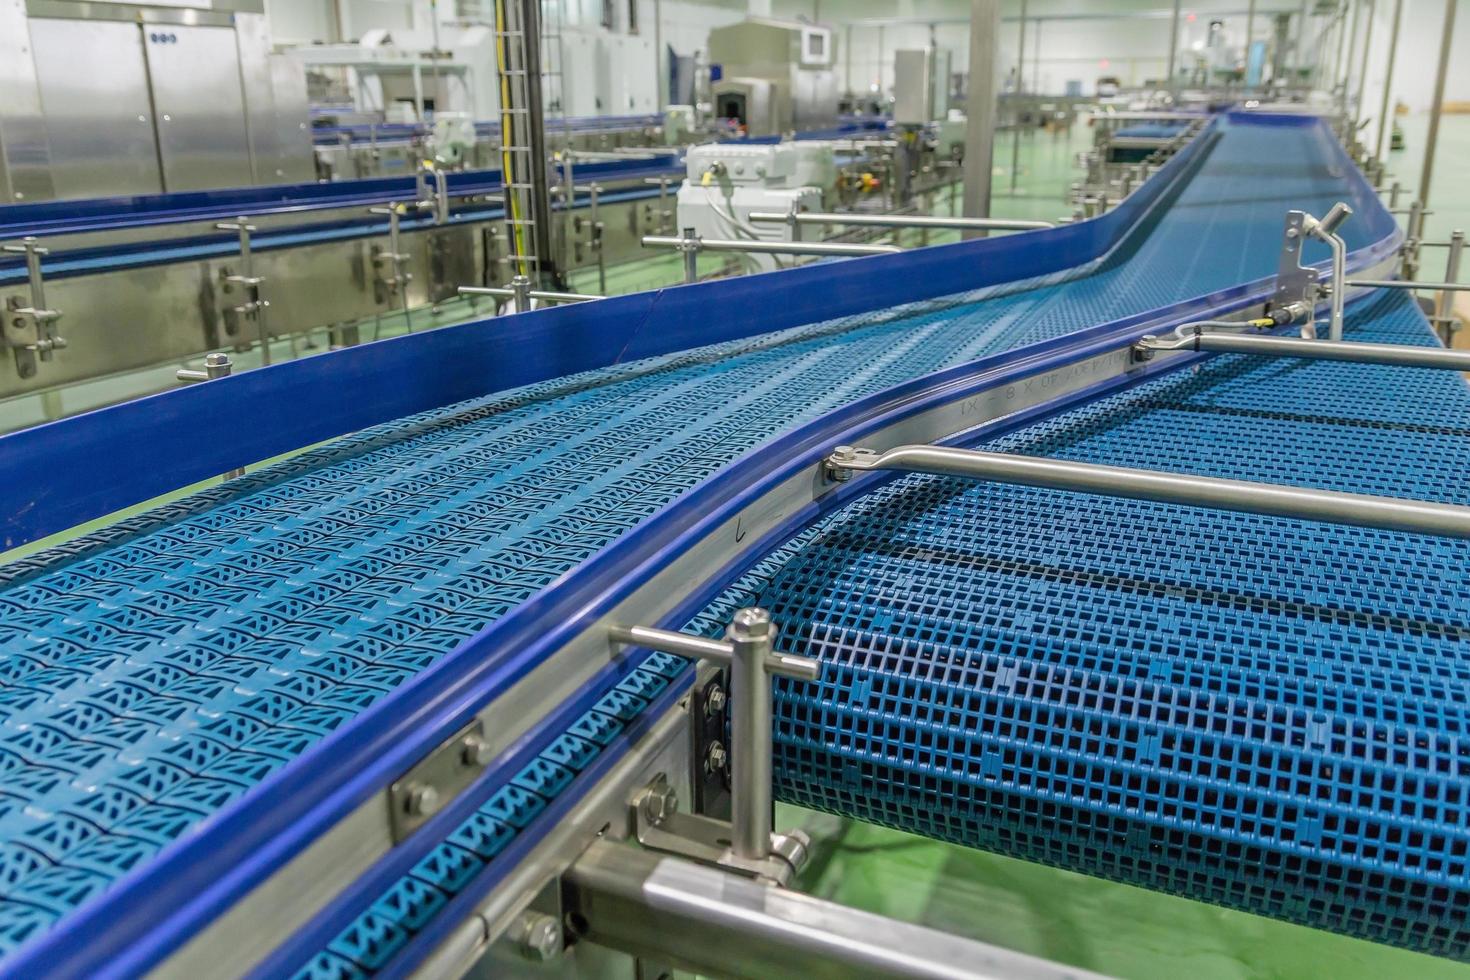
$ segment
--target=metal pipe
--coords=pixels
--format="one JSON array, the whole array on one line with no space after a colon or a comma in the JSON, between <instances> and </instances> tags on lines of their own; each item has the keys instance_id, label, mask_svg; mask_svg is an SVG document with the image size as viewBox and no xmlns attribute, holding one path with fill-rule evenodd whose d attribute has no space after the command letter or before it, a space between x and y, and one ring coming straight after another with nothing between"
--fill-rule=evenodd
<instances>
[{"instance_id":1,"label":"metal pipe","mask_svg":"<svg viewBox=\"0 0 1470 980\"><path fill-rule=\"evenodd\" d=\"M1139 344L1139 349L1152 351L1181 350L1286 357L1408 367L1470 371L1470 352L1404 345L1300 339L1287 337L1208 332L1190 335L1165 337L1145 337Z\"/></svg>"},{"instance_id":2,"label":"metal pipe","mask_svg":"<svg viewBox=\"0 0 1470 980\"><path fill-rule=\"evenodd\" d=\"M1446 266L1445 282L1456 283L1458 279L1462 255L1465 243L1465 233L1457 228L1451 235ZM1447 336L1453 321L1450 290L1443 290L1437 295L1435 317L1444 328Z\"/></svg>"},{"instance_id":3,"label":"metal pipe","mask_svg":"<svg viewBox=\"0 0 1470 980\"><path fill-rule=\"evenodd\" d=\"M1376 0L1367 0L1367 7L1364 21L1358 90L1354 106L1352 136L1350 144L1356 141L1361 119L1372 33L1373 19L1375 15Z\"/></svg>"},{"instance_id":4,"label":"metal pipe","mask_svg":"<svg viewBox=\"0 0 1470 980\"><path fill-rule=\"evenodd\" d=\"M1174 0L1172 8L1170 42L1167 62L1166 85L1171 94L1175 92L1175 78L1176 74L1181 10L1181 0Z\"/></svg>"},{"instance_id":5,"label":"metal pipe","mask_svg":"<svg viewBox=\"0 0 1470 980\"><path fill-rule=\"evenodd\" d=\"M684 248L688 242L697 250L776 254L855 257L901 253L901 248L889 245L864 245L844 243L819 243L727 240L696 237L644 236L641 243L646 247L657 247Z\"/></svg>"},{"instance_id":6,"label":"metal pipe","mask_svg":"<svg viewBox=\"0 0 1470 980\"><path fill-rule=\"evenodd\" d=\"M1327 244L1331 252L1331 281L1329 335L1331 340L1337 341L1342 339L1344 325L1345 285L1346 243L1335 231L1354 212L1344 204L1338 201L1320 221L1307 216L1307 229L1310 234Z\"/></svg>"},{"instance_id":7,"label":"metal pipe","mask_svg":"<svg viewBox=\"0 0 1470 980\"><path fill-rule=\"evenodd\" d=\"M1425 282L1409 280L1347 280L1346 285L1350 287L1371 288L1388 288L1451 292L1470 291L1470 283L1440 282Z\"/></svg>"},{"instance_id":8,"label":"metal pipe","mask_svg":"<svg viewBox=\"0 0 1470 980\"><path fill-rule=\"evenodd\" d=\"M698 279L697 259L700 245L699 238L694 228L688 227L682 229L682 237L678 246L683 256L684 278L685 283L696 283ZM646 238L643 244L647 245Z\"/></svg>"},{"instance_id":9,"label":"metal pipe","mask_svg":"<svg viewBox=\"0 0 1470 980\"><path fill-rule=\"evenodd\" d=\"M688 861L602 839L589 846L562 878L569 890L569 917L585 940L706 975L753 977L935 978L945 980L1009 977L1018 980L1099 980L1096 974L917 925L890 919Z\"/></svg>"},{"instance_id":10,"label":"metal pipe","mask_svg":"<svg viewBox=\"0 0 1470 980\"><path fill-rule=\"evenodd\" d=\"M706 661L722 668L730 669L734 662L734 651L731 642L706 638L693 634L642 626L613 626L608 629L609 638L614 642ZM813 681L820 677L820 662L806 657L770 652L764 660L765 669L773 674L798 680Z\"/></svg>"},{"instance_id":11,"label":"metal pipe","mask_svg":"<svg viewBox=\"0 0 1470 980\"><path fill-rule=\"evenodd\" d=\"M1020 116L1023 91L1023 72L1025 48L1027 0L1021 0L1019 27L1019 41L1016 74L1016 82L1013 94L1013 103L1015 107L1012 120L1013 126L1012 157L1010 175L1010 189L1013 196L1017 189L1021 129Z\"/></svg>"},{"instance_id":12,"label":"metal pipe","mask_svg":"<svg viewBox=\"0 0 1470 980\"><path fill-rule=\"evenodd\" d=\"M511 284L515 312L519 313L528 312L531 307L531 282L529 277L522 275L512 277Z\"/></svg>"},{"instance_id":13,"label":"metal pipe","mask_svg":"<svg viewBox=\"0 0 1470 980\"><path fill-rule=\"evenodd\" d=\"M896 470L969 477L1003 483L1155 501L1191 507L1215 509L1458 538L1470 538L1470 507L1261 483L1232 480L936 446L909 445L878 453L841 447L827 459L829 470L838 480L853 471Z\"/></svg>"},{"instance_id":14,"label":"metal pipe","mask_svg":"<svg viewBox=\"0 0 1470 980\"><path fill-rule=\"evenodd\" d=\"M1045 221L980 218L959 218L897 214L893 215L798 212L772 212L754 211L747 216L752 223L829 225L838 224L859 227L921 228L936 229L1035 230L1055 227L1054 223Z\"/></svg>"},{"instance_id":15,"label":"metal pipe","mask_svg":"<svg viewBox=\"0 0 1470 980\"><path fill-rule=\"evenodd\" d=\"M1417 195L1421 206L1427 208L1430 202L1434 162L1444 99L1444 94L1453 38L1458 0L1445 0L1445 11L1441 37L1441 43L1428 132L1426 138L1423 166Z\"/></svg>"},{"instance_id":16,"label":"metal pipe","mask_svg":"<svg viewBox=\"0 0 1470 980\"><path fill-rule=\"evenodd\" d=\"M1395 0L1392 18L1386 68L1380 112L1379 127L1375 149L1375 158L1381 161L1383 157L1386 134L1392 129L1392 118L1390 114L1391 90L1394 74L1404 0Z\"/></svg>"},{"instance_id":17,"label":"metal pipe","mask_svg":"<svg viewBox=\"0 0 1470 980\"><path fill-rule=\"evenodd\" d=\"M771 680L765 664L773 651L773 627L766 610L747 608L736 613L725 635L732 652L730 674L732 751L730 757L732 816L732 848L737 857L754 860L764 859L771 851L772 815L772 705Z\"/></svg>"},{"instance_id":18,"label":"metal pipe","mask_svg":"<svg viewBox=\"0 0 1470 980\"><path fill-rule=\"evenodd\" d=\"M604 295L599 295L537 290L529 290L525 295L532 300L551 303L573 303L605 299ZM457 292L461 295L482 295L500 298L516 298L519 294L515 288L497 287L458 287Z\"/></svg>"}]
</instances>

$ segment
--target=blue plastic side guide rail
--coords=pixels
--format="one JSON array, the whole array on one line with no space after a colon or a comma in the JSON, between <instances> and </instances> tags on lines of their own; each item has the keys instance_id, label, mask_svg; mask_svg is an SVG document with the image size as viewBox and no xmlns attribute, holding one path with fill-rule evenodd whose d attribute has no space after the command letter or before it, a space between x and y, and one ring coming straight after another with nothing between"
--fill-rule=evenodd
<instances>
[{"instance_id":1,"label":"blue plastic side guide rail","mask_svg":"<svg viewBox=\"0 0 1470 980\"><path fill-rule=\"evenodd\" d=\"M975 378L1037 371L1155 320L1251 302L1274 269L1284 210L1348 200L1360 214L1346 229L1359 266L1391 253L1398 229L1348 165L1320 122L1251 115L1221 119L1112 214L1052 231L675 289L412 335L154 397L0 439L0 485L15 488L2 540L24 542L250 460L353 431L356 435L0 571L0 943L11 971L143 972L510 685L708 521L847 435ZM1161 505L1129 505L910 477L867 497L843 493L799 520L730 591L689 597L677 617L712 631L743 601L771 604L789 637L833 666L818 691L779 685L778 792L808 805L1442 954L1464 956L1464 807L1454 799L1459 762L1458 546L1263 519L1182 516ZM1288 366L1220 356L1199 370L986 429L1003 447L1105 461L1354 489L1461 501L1463 387L1445 376L1409 386L1362 366ZM611 665L422 833L409 839L260 967L341 975L407 971L679 689L682 661L659 656ZM1406 299L1358 303L1352 327L1366 338L1425 343L1425 323ZM1279 164L1263 195L1260 160Z\"/></svg>"}]
</instances>

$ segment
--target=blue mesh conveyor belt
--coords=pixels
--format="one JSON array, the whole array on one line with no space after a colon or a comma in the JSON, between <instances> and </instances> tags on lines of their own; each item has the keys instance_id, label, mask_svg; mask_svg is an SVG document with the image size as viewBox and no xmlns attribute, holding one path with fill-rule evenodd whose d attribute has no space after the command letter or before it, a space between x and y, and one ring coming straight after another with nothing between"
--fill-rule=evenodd
<instances>
[{"instance_id":1,"label":"blue mesh conveyor belt","mask_svg":"<svg viewBox=\"0 0 1470 980\"><path fill-rule=\"evenodd\" d=\"M1454 958L1470 958L1470 579L1470 542L935 477L908 476L845 508L755 573L738 594L772 610L787 648L820 657L827 666L821 685L777 684L776 786L780 798L920 833ZM997 441L990 447L1029 455L1470 504L1470 391L1457 373L1221 356L1189 376L1175 376L1084 407ZM1435 344L1411 298L1377 298L1350 321L1353 340Z\"/></svg>"},{"instance_id":2,"label":"blue mesh conveyor belt","mask_svg":"<svg viewBox=\"0 0 1470 980\"><path fill-rule=\"evenodd\" d=\"M1102 267L1027 291L991 291L611 368L466 403L381 426L45 554L0 568L0 953L33 938L195 825L719 467L778 432L861 396L950 365L1272 273L1285 208L1325 209L1347 186L1324 162L1332 158L1321 129L1227 126L1198 175L1152 226ZM424 870L416 893L444 897L486 854L461 848L453 870ZM512 807L532 806L537 790L522 788ZM554 769L539 772L539 791L559 781ZM572 754L597 743L584 737Z\"/></svg>"}]
</instances>

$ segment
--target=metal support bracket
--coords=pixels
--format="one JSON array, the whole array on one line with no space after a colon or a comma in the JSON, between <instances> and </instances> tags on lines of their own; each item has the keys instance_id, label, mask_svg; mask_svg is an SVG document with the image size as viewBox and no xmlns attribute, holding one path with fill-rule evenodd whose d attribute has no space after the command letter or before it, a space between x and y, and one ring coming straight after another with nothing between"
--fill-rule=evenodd
<instances>
[{"instance_id":1,"label":"metal support bracket","mask_svg":"<svg viewBox=\"0 0 1470 980\"><path fill-rule=\"evenodd\" d=\"M216 230L234 231L238 233L240 261L240 272L236 274L223 274L222 280L226 287L239 286L244 292L246 301L228 308L228 312L255 323L258 341L260 345L263 365L269 366L272 362L269 344L269 336L265 312L270 303L261 297L260 287L267 279L254 275L251 242L251 234L258 229L242 216L234 222L215 223Z\"/></svg>"},{"instance_id":2,"label":"metal support bracket","mask_svg":"<svg viewBox=\"0 0 1470 980\"><path fill-rule=\"evenodd\" d=\"M810 842L798 833L783 835L772 833L772 750L771 675L811 681L820 677L821 663L810 658L776 653L773 648L775 630L768 614L758 607L737 610L723 641L649 627L612 627L609 631L611 641L692 658L730 669L731 743L729 753L732 819L729 823L702 816L678 815L678 798L662 776L631 801L639 838L646 846L778 883L789 881ZM694 767L703 766L706 760L692 759Z\"/></svg>"},{"instance_id":3,"label":"metal support bracket","mask_svg":"<svg viewBox=\"0 0 1470 980\"><path fill-rule=\"evenodd\" d=\"M389 787L388 798L392 839L395 844L407 838L475 780L493 760L494 747L485 737L483 722L477 718L441 744Z\"/></svg>"},{"instance_id":4,"label":"metal support bracket","mask_svg":"<svg viewBox=\"0 0 1470 980\"><path fill-rule=\"evenodd\" d=\"M1320 298L1330 298L1329 336L1334 340L1341 340L1343 328L1343 313L1347 286L1345 268L1346 244L1336 231L1353 212L1346 204L1338 202L1321 220L1299 209L1287 212L1278 269L1276 290L1272 302L1273 309L1290 309L1297 312L1291 322L1304 321L1302 336L1311 340L1317 335L1311 314ZM1327 284L1321 283L1318 269L1302 265L1301 258L1306 237L1314 237L1328 245L1332 252L1331 278Z\"/></svg>"},{"instance_id":5,"label":"metal support bracket","mask_svg":"<svg viewBox=\"0 0 1470 980\"><path fill-rule=\"evenodd\" d=\"M0 341L12 349L18 374L23 379L34 377L38 369L38 362L50 361L55 351L66 348L67 341L55 332L54 325L62 316L60 311L48 308L45 299L41 258L49 253L34 236L26 236L19 245L5 245L0 251L25 255L29 293L29 306L19 297L11 297L6 303L3 325L0 329Z\"/></svg>"},{"instance_id":6,"label":"metal support bracket","mask_svg":"<svg viewBox=\"0 0 1470 980\"><path fill-rule=\"evenodd\" d=\"M731 823L710 817L680 811L676 794L663 774L659 774L647 787L633 797L630 803L638 841L647 849L678 856L709 866L719 867L740 875L784 887L790 884L809 856L810 840L800 829L788 834L771 833L768 853L763 857L741 857L733 846L734 831Z\"/></svg>"}]
</instances>

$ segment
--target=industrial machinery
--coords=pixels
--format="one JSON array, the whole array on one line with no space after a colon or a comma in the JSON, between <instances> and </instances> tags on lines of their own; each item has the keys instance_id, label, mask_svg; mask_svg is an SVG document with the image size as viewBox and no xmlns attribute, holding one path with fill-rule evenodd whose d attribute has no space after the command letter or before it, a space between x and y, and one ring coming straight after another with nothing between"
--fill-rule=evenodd
<instances>
[{"instance_id":1,"label":"industrial machinery","mask_svg":"<svg viewBox=\"0 0 1470 980\"><path fill-rule=\"evenodd\" d=\"M1083 970L840 906L796 889L809 841L770 822L775 799L1440 956L1470 956L1463 636L1469 513L1466 354L1441 348L1404 282L1387 279L1414 248L1319 117L1233 112L1208 121L1098 216L1035 232L538 310L277 364L0 438L0 547L20 546L191 483L311 445L307 452L0 566L0 881L0 968L17 975L452 975L543 967L720 975L1088 975ZM1271 159L1273 195L1250 192Z\"/></svg>"},{"instance_id":2,"label":"industrial machinery","mask_svg":"<svg viewBox=\"0 0 1470 980\"><path fill-rule=\"evenodd\" d=\"M830 147L791 142L775 144L710 144L691 148L686 155L687 175L677 194L678 227L681 231L712 239L747 239L755 241L793 240L789 228L778 226L755 227L750 221L751 212L767 211L822 210L824 195L831 192L836 177ZM778 266L775 254L751 254L748 259L756 271L768 271Z\"/></svg>"},{"instance_id":3,"label":"industrial machinery","mask_svg":"<svg viewBox=\"0 0 1470 980\"><path fill-rule=\"evenodd\" d=\"M15 312L0 353L0 399L43 392L65 385L180 362L223 347L267 364L313 347L344 346L415 329L412 310L455 297L459 287L507 285L512 277L504 226L503 183L499 172L416 169L410 176L77 202L0 207L0 304ZM566 268L602 267L642 255L641 236L674 231L669 185L682 171L676 154L662 148L620 158L576 162L572 155L558 165L557 209L570 217L564 242ZM37 317L29 309L43 310L46 327L65 339L65 347L35 355ZM0 409L0 427L11 428L34 421L25 413ZM158 383L171 384L172 366Z\"/></svg>"},{"instance_id":4,"label":"industrial machinery","mask_svg":"<svg viewBox=\"0 0 1470 980\"><path fill-rule=\"evenodd\" d=\"M59 0L31 0L0 5L0 60L6 64L4 99L0 99L0 202L24 202L180 192L210 188L293 183L313 178L304 71L292 58L272 54L261 0L236 0L224 11L216 4L158 6Z\"/></svg>"},{"instance_id":5,"label":"industrial machinery","mask_svg":"<svg viewBox=\"0 0 1470 980\"><path fill-rule=\"evenodd\" d=\"M722 77L711 85L715 117L736 122L749 136L768 136L834 127L837 123L837 95L834 36L829 28L817 25L752 17L739 23L713 29L709 38L710 61L722 68Z\"/></svg>"}]
</instances>

